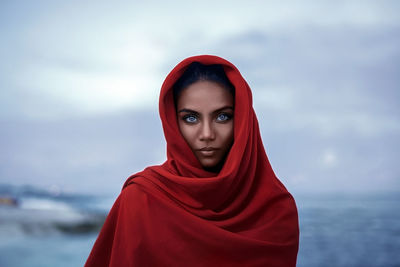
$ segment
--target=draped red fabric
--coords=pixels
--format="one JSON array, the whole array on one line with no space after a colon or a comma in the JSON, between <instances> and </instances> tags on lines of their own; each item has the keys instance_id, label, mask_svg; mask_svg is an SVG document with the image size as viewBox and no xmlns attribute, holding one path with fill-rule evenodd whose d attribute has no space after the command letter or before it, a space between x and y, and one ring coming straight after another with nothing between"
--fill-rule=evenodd
<instances>
[{"instance_id":1,"label":"draped red fabric","mask_svg":"<svg viewBox=\"0 0 400 267\"><path fill-rule=\"evenodd\" d=\"M143 171L129 177L107 218L85 266L192 266L296 266L299 239L298 216L294 199L275 175L270 165L261 140L257 119L252 106L252 95L248 85L234 65L219 57L207 55L189 57L180 63L169 73L162 86L159 103L159 110L167 145L167 161L161 165L149 167ZM192 62L199 62L205 64L221 64L235 89L234 128L234 143L220 172L216 174L204 170L181 135L178 126L173 98L172 86Z\"/></svg>"}]
</instances>

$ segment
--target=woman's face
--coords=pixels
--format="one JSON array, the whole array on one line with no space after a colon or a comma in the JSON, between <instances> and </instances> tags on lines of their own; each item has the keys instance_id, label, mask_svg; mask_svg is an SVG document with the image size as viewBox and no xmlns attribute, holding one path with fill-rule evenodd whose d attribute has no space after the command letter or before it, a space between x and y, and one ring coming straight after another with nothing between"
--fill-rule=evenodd
<instances>
[{"instance_id":1,"label":"woman's face","mask_svg":"<svg viewBox=\"0 0 400 267\"><path fill-rule=\"evenodd\" d=\"M233 142L233 125L234 103L232 94L226 89L217 83L209 81L199 81L183 89L177 99L177 115L179 128L182 135L205 170L213 171L217 171L221 168Z\"/></svg>"}]
</instances>

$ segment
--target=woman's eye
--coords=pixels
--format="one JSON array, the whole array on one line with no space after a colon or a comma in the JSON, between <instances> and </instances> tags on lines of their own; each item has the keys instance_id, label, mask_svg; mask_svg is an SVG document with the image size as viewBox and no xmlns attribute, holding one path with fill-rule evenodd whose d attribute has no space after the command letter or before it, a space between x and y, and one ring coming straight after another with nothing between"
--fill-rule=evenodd
<instances>
[{"instance_id":1,"label":"woman's eye","mask_svg":"<svg viewBox=\"0 0 400 267\"><path fill-rule=\"evenodd\" d=\"M219 114L217 117L217 121L226 121L231 119L231 115L223 113Z\"/></svg>"},{"instance_id":2,"label":"woman's eye","mask_svg":"<svg viewBox=\"0 0 400 267\"><path fill-rule=\"evenodd\" d=\"M189 116L185 116L184 115L183 120L189 123L193 123L197 122L197 118L196 117L192 115L187 115Z\"/></svg>"}]
</instances>

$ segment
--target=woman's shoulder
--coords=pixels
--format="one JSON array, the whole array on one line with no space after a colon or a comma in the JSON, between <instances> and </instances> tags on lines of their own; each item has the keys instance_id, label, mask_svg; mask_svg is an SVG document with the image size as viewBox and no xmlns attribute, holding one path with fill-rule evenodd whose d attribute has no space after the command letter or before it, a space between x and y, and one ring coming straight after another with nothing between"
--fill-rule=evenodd
<instances>
[{"instance_id":1,"label":"woman's shoulder","mask_svg":"<svg viewBox=\"0 0 400 267\"><path fill-rule=\"evenodd\" d=\"M128 180L125 184L119 196L121 204L126 207L127 205L131 208L136 207L134 208L144 209L151 206L156 207L170 205L174 203L167 191L163 188L155 181L148 177L140 176L136 176L132 178L128 178Z\"/></svg>"},{"instance_id":2,"label":"woman's shoulder","mask_svg":"<svg viewBox=\"0 0 400 267\"><path fill-rule=\"evenodd\" d=\"M125 184L121 191L119 198L122 200L120 201L129 201L136 200L136 201L145 199L146 197L147 199L147 194L140 184L134 183L130 183L126 185Z\"/></svg>"}]
</instances>

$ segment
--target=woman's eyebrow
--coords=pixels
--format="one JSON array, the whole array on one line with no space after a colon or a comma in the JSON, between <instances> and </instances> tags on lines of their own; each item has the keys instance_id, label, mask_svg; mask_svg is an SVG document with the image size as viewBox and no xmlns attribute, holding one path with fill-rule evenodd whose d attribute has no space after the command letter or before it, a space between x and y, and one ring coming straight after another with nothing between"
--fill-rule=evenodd
<instances>
[{"instance_id":1,"label":"woman's eyebrow","mask_svg":"<svg viewBox=\"0 0 400 267\"><path fill-rule=\"evenodd\" d=\"M198 112L190 109L182 108L184 109L179 110L178 113L184 112L188 113L199 114ZM230 109L233 110L233 107L231 106L226 106L222 107L214 111L213 112L213 113L217 113L221 111L226 109Z\"/></svg>"},{"instance_id":2,"label":"woman's eyebrow","mask_svg":"<svg viewBox=\"0 0 400 267\"><path fill-rule=\"evenodd\" d=\"M213 113L217 113L221 111L227 109L231 109L231 110L235 109L231 106L225 106L223 107L218 109L213 112Z\"/></svg>"},{"instance_id":3,"label":"woman's eyebrow","mask_svg":"<svg viewBox=\"0 0 400 267\"><path fill-rule=\"evenodd\" d=\"M197 111L196 113L196 111L184 108L184 109L179 110L178 113L184 112L189 113L199 114L198 113Z\"/></svg>"}]
</instances>

